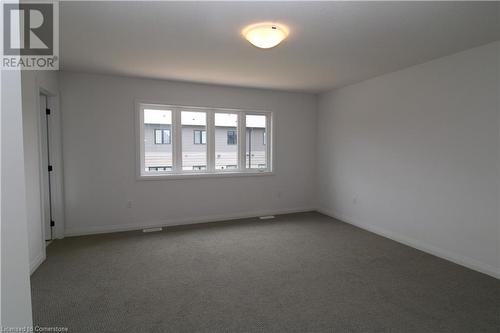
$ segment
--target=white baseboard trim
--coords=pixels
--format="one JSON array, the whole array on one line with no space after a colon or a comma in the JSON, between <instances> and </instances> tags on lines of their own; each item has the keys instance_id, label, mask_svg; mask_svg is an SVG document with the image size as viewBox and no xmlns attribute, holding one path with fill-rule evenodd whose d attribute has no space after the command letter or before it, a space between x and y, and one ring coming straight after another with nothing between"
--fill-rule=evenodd
<instances>
[{"instance_id":1,"label":"white baseboard trim","mask_svg":"<svg viewBox=\"0 0 500 333\"><path fill-rule=\"evenodd\" d=\"M500 279L500 270L492 266L476 260L427 244L417 240L376 227L357 222L345 216L343 216L327 209L319 208L315 210L323 214L352 225L403 244L452 262L476 271L489 275L498 279Z\"/></svg>"},{"instance_id":2,"label":"white baseboard trim","mask_svg":"<svg viewBox=\"0 0 500 333\"><path fill-rule=\"evenodd\" d=\"M316 208L310 207L301 208L257 211L235 214L226 214L210 216L198 217L157 221L150 221L146 223L139 223L124 225L93 226L84 228L70 228L65 231L65 237L89 235L94 234L98 234L118 232L140 230L148 228L168 227L203 223L248 218L252 218L261 216L286 214L312 211L316 211Z\"/></svg>"},{"instance_id":3,"label":"white baseboard trim","mask_svg":"<svg viewBox=\"0 0 500 333\"><path fill-rule=\"evenodd\" d=\"M40 253L30 262L30 275L33 274L36 269L45 261L46 257L46 255L44 251Z\"/></svg>"}]
</instances>

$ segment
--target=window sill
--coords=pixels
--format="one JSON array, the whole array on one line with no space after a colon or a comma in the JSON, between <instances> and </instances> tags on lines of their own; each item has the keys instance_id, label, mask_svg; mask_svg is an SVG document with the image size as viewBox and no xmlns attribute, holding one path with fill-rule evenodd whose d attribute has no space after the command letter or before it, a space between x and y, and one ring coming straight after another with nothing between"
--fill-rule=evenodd
<instances>
[{"instance_id":1,"label":"window sill","mask_svg":"<svg viewBox=\"0 0 500 333\"><path fill-rule=\"evenodd\" d=\"M144 175L137 176L137 180L141 181L160 180L171 180L186 179L209 178L223 178L238 177L261 176L270 176L274 175L274 171L253 171L249 172L228 172L206 173L194 173L172 174Z\"/></svg>"}]
</instances>

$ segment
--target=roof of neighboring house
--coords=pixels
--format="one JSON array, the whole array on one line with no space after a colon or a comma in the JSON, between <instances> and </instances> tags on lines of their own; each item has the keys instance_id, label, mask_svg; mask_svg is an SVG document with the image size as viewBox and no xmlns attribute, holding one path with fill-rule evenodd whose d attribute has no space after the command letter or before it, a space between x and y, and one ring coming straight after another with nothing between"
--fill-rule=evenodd
<instances>
[{"instance_id":1,"label":"roof of neighboring house","mask_svg":"<svg viewBox=\"0 0 500 333\"><path fill-rule=\"evenodd\" d=\"M172 112L167 110L144 109L144 124L172 124ZM182 111L181 116L183 125L191 125L206 126L206 114L202 112ZM237 115L227 113L215 113L215 126L232 127L237 127ZM265 122L266 124L265 116L259 115L246 115L246 126L256 128L265 128Z\"/></svg>"}]
</instances>

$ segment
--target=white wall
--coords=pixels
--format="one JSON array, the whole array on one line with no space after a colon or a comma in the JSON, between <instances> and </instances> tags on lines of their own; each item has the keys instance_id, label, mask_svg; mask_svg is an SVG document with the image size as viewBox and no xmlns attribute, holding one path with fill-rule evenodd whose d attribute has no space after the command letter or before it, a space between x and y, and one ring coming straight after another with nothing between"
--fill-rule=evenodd
<instances>
[{"instance_id":1,"label":"white wall","mask_svg":"<svg viewBox=\"0 0 500 333\"><path fill-rule=\"evenodd\" d=\"M375 78L322 95L319 102L318 123L318 200L321 210L346 221L496 276L500 276L500 218L498 209L500 180L499 107L499 43L497 42L438 59L427 63Z\"/></svg>"},{"instance_id":2,"label":"white wall","mask_svg":"<svg viewBox=\"0 0 500 333\"><path fill-rule=\"evenodd\" d=\"M23 120L24 152L25 158L26 192L26 198L28 225L28 237L30 260L30 270L34 271L45 258L45 243L42 231L43 227L42 223L43 212L41 204L42 200L42 194L40 174L40 133L39 134L40 126L45 126L40 121L39 95L41 88L46 93L53 95L58 95L58 76L56 72L48 71L23 71L22 76Z\"/></svg>"},{"instance_id":3,"label":"white wall","mask_svg":"<svg viewBox=\"0 0 500 333\"><path fill-rule=\"evenodd\" d=\"M316 140L316 97L311 95L152 80L62 72L60 79L63 138L65 209L66 234L70 235L136 228L141 226L174 224L304 210L315 208L315 153L313 148ZM275 163L275 175L250 177L167 180L136 180L136 153L134 104L135 99L181 105L273 110L276 124L277 159ZM133 201L132 208L127 208L127 200Z\"/></svg>"},{"instance_id":4,"label":"white wall","mask_svg":"<svg viewBox=\"0 0 500 333\"><path fill-rule=\"evenodd\" d=\"M1 303L0 307L1 317L0 327L24 327L32 325L29 271L29 258L27 236L26 200L25 186L23 142L21 83L21 76L19 71L11 70L0 70L1 92L0 100L1 104L1 185L1 266L0 272L1 288Z\"/></svg>"}]
</instances>

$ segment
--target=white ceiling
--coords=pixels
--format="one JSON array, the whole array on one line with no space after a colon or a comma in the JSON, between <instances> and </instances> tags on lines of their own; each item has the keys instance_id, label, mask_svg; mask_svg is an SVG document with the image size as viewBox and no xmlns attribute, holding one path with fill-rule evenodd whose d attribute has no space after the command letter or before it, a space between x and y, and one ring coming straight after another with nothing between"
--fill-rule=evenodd
<instances>
[{"instance_id":1,"label":"white ceiling","mask_svg":"<svg viewBox=\"0 0 500 333\"><path fill-rule=\"evenodd\" d=\"M248 2L61 2L61 51L62 69L164 79L310 92L319 92L342 86L500 39L500 2ZM271 50L257 49L240 36L240 31L245 25L261 21L277 21L290 26L290 36L284 43Z\"/></svg>"}]
</instances>

